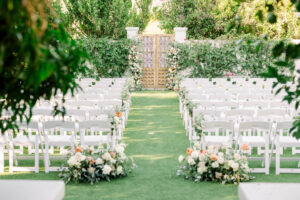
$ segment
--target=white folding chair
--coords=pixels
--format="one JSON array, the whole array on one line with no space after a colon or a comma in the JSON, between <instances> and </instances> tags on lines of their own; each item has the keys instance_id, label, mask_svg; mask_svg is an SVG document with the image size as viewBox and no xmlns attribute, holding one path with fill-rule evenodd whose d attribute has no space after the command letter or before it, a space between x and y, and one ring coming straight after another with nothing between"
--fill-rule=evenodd
<instances>
[{"instance_id":1,"label":"white folding chair","mask_svg":"<svg viewBox=\"0 0 300 200\"><path fill-rule=\"evenodd\" d=\"M251 153L251 148L255 147L259 148L264 147L264 159L262 160L265 167L261 168L255 168L251 169L252 172L257 173L262 173L269 174L269 140L272 129L272 122L252 121L250 122L242 122L239 124L237 144L241 147L244 143L250 146L250 151Z\"/></svg>"},{"instance_id":2,"label":"white folding chair","mask_svg":"<svg viewBox=\"0 0 300 200\"><path fill-rule=\"evenodd\" d=\"M111 135L111 124L109 121L105 121L95 120L93 121L87 121L79 122L80 136L80 141L81 145L99 146L99 145L103 144L107 144L108 148L110 145L114 146L115 134ZM107 132L106 136L105 134L104 136L103 132Z\"/></svg>"},{"instance_id":3,"label":"white folding chair","mask_svg":"<svg viewBox=\"0 0 300 200\"><path fill-rule=\"evenodd\" d=\"M203 122L202 128L203 127L201 138L202 148L204 149L209 145L228 146L232 147L232 138L234 131L234 124L233 122L221 121L212 121L208 122Z\"/></svg>"},{"instance_id":4,"label":"white folding chair","mask_svg":"<svg viewBox=\"0 0 300 200\"><path fill-rule=\"evenodd\" d=\"M76 140L76 134L78 127L77 128L75 122L67 121L47 121L43 123L43 131L45 139L45 156L45 172L47 173L50 171L56 171L60 169L59 167L50 167L50 163L49 148L50 146L55 147L55 146L60 147L60 153L63 154L65 153L64 148L66 146L73 148Z\"/></svg>"},{"instance_id":5,"label":"white folding chair","mask_svg":"<svg viewBox=\"0 0 300 200\"><path fill-rule=\"evenodd\" d=\"M293 123L292 121L286 121L284 122L278 122L276 126L276 136L275 140L276 152L276 173L277 175L281 173L300 173L300 168L282 168L280 167L281 157L280 159L281 154L281 150L287 147L291 147L293 148L300 147L300 140L298 140L291 135L289 133L290 128L292 127ZM300 159L295 157L293 158L287 158L284 160L291 161L300 161Z\"/></svg>"},{"instance_id":6,"label":"white folding chair","mask_svg":"<svg viewBox=\"0 0 300 200\"><path fill-rule=\"evenodd\" d=\"M40 136L41 124L40 126L38 122L33 122L33 121L28 124L26 123L18 123L19 130L16 134L16 137L13 136L13 132L11 131L10 130L9 137L9 172L20 171L33 171L37 173L39 172L39 145L41 144ZM25 146L29 148L29 152L31 148L34 148L34 167L18 167L14 166L14 160L16 164L18 164L17 159L16 151L15 150L15 146ZM31 134L35 131L35 135Z\"/></svg>"}]
</instances>

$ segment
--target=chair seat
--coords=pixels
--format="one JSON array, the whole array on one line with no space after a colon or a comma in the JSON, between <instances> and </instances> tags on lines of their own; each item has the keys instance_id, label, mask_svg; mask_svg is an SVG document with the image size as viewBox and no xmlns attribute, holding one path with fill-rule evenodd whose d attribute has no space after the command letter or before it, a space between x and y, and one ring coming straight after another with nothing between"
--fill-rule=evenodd
<instances>
[{"instance_id":1,"label":"chair seat","mask_svg":"<svg viewBox=\"0 0 300 200\"><path fill-rule=\"evenodd\" d=\"M245 144L247 144L251 146L264 146L266 142L265 138L260 136L242 136L240 139L240 143Z\"/></svg>"},{"instance_id":2,"label":"chair seat","mask_svg":"<svg viewBox=\"0 0 300 200\"><path fill-rule=\"evenodd\" d=\"M72 143L73 137L73 136L66 135L68 136L62 135L48 135L48 143L51 147L51 145L56 146L71 146L73 142Z\"/></svg>"},{"instance_id":3,"label":"chair seat","mask_svg":"<svg viewBox=\"0 0 300 200\"><path fill-rule=\"evenodd\" d=\"M280 136L277 141L277 143L281 144L279 145L288 146L300 146L300 140L298 140L295 138L291 136Z\"/></svg>"},{"instance_id":4,"label":"chair seat","mask_svg":"<svg viewBox=\"0 0 300 200\"><path fill-rule=\"evenodd\" d=\"M36 136L33 136L29 137L24 135L20 135L18 136L14 139L13 140L13 144L16 145L32 146L35 144L35 140Z\"/></svg>"},{"instance_id":5,"label":"chair seat","mask_svg":"<svg viewBox=\"0 0 300 200\"><path fill-rule=\"evenodd\" d=\"M94 136L89 135L88 136L84 136L84 143L87 145L98 145L100 143L108 142L108 135L92 135Z\"/></svg>"},{"instance_id":6,"label":"chair seat","mask_svg":"<svg viewBox=\"0 0 300 200\"><path fill-rule=\"evenodd\" d=\"M206 143L225 144L223 143L228 144L232 142L230 141L232 141L230 136L205 136L204 139Z\"/></svg>"}]
</instances>

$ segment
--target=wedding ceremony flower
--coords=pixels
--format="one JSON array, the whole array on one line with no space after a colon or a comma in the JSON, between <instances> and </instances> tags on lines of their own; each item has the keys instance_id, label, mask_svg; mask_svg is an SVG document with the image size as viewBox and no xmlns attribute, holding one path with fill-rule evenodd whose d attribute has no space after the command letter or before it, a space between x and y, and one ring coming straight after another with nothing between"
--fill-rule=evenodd
<instances>
[{"instance_id":1,"label":"wedding ceremony flower","mask_svg":"<svg viewBox=\"0 0 300 200\"><path fill-rule=\"evenodd\" d=\"M105 161L110 161L111 159L111 154L107 152L102 155L102 159L107 160Z\"/></svg>"},{"instance_id":2,"label":"wedding ceremony flower","mask_svg":"<svg viewBox=\"0 0 300 200\"><path fill-rule=\"evenodd\" d=\"M247 144L243 144L241 147L242 150L247 151L249 150L249 146Z\"/></svg>"},{"instance_id":3,"label":"wedding ceremony flower","mask_svg":"<svg viewBox=\"0 0 300 200\"><path fill-rule=\"evenodd\" d=\"M201 145L197 146L197 148L194 144L193 148L188 148L186 157L182 156L179 156L178 160L181 165L177 171L177 176L182 176L186 179L191 179L197 182L204 181L208 181L219 182L223 184L228 183L237 183L251 180L253 178L250 174L250 169L249 169L247 156L242 152L235 152L231 147L221 146L209 146L207 150L208 151L200 149Z\"/></svg>"},{"instance_id":4,"label":"wedding ceremony flower","mask_svg":"<svg viewBox=\"0 0 300 200\"><path fill-rule=\"evenodd\" d=\"M184 160L184 156L182 155L180 155L178 159L179 163L180 163Z\"/></svg>"},{"instance_id":5,"label":"wedding ceremony flower","mask_svg":"<svg viewBox=\"0 0 300 200\"><path fill-rule=\"evenodd\" d=\"M122 166L118 166L117 169L117 175L121 174L123 171L123 167Z\"/></svg>"},{"instance_id":6,"label":"wedding ceremony flower","mask_svg":"<svg viewBox=\"0 0 300 200\"><path fill-rule=\"evenodd\" d=\"M89 166L88 171L90 174L94 174L95 170L95 168L94 167L90 167Z\"/></svg>"},{"instance_id":7,"label":"wedding ceremony flower","mask_svg":"<svg viewBox=\"0 0 300 200\"><path fill-rule=\"evenodd\" d=\"M75 152L82 152L82 150L81 146L76 146L75 148Z\"/></svg>"},{"instance_id":8,"label":"wedding ceremony flower","mask_svg":"<svg viewBox=\"0 0 300 200\"><path fill-rule=\"evenodd\" d=\"M108 165L104 165L103 170L103 174L106 175L110 174L110 173L112 170L110 166Z\"/></svg>"},{"instance_id":9,"label":"wedding ceremony flower","mask_svg":"<svg viewBox=\"0 0 300 200\"><path fill-rule=\"evenodd\" d=\"M211 161L216 161L218 158L216 154L211 154L209 157Z\"/></svg>"},{"instance_id":10,"label":"wedding ceremony flower","mask_svg":"<svg viewBox=\"0 0 300 200\"><path fill-rule=\"evenodd\" d=\"M95 162L96 162L97 165L102 165L104 162L101 158L97 158Z\"/></svg>"},{"instance_id":11,"label":"wedding ceremony flower","mask_svg":"<svg viewBox=\"0 0 300 200\"><path fill-rule=\"evenodd\" d=\"M198 158L199 154L199 152L198 151L194 151L191 153L191 157L194 159Z\"/></svg>"},{"instance_id":12,"label":"wedding ceremony flower","mask_svg":"<svg viewBox=\"0 0 300 200\"><path fill-rule=\"evenodd\" d=\"M195 161L192 157L189 157L188 160L189 165L195 165L196 164Z\"/></svg>"},{"instance_id":13,"label":"wedding ceremony flower","mask_svg":"<svg viewBox=\"0 0 300 200\"><path fill-rule=\"evenodd\" d=\"M190 156L193 151L193 149L191 148L187 148L186 153L187 151L188 156L189 154Z\"/></svg>"}]
</instances>

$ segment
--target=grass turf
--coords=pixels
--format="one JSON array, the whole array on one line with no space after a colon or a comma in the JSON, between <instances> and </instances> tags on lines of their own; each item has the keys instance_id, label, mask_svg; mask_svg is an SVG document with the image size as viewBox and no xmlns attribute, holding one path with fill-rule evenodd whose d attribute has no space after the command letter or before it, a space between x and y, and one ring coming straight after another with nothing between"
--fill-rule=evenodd
<instances>
[{"instance_id":1,"label":"grass turf","mask_svg":"<svg viewBox=\"0 0 300 200\"><path fill-rule=\"evenodd\" d=\"M128 156L133 156L138 166L130 176L109 182L102 182L96 185L82 184L67 184L65 200L78 199L108 199L112 200L119 199L143 200L166 199L204 199L217 200L222 199L226 200L233 199L238 199L237 194L237 185L223 185L216 183L212 183L206 182L198 183L175 176L178 165L177 159L180 154L184 154L189 143L184 130L178 107L178 100L174 92L156 91L144 91L142 92L134 93L132 97L132 106L127 126L124 135L124 140L128 145L126 152ZM300 182L300 174L284 174L277 176L274 173L274 161L271 167L271 175L258 174L254 174L256 182ZM58 179L58 173L52 173L46 174L42 172L38 174L21 172L12 174L7 173L0 175L0 179ZM286 165L295 167L297 163L289 163ZM25 165L33 161L23 161Z\"/></svg>"}]
</instances>

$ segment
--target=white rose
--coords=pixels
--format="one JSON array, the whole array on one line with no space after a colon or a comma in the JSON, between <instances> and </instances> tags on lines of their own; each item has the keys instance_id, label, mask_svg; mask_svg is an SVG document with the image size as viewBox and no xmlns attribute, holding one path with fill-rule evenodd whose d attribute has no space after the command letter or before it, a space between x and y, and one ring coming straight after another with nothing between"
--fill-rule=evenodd
<instances>
[{"instance_id":1,"label":"white rose","mask_svg":"<svg viewBox=\"0 0 300 200\"><path fill-rule=\"evenodd\" d=\"M228 164L231 168L232 166L235 162L233 160L229 160L228 163Z\"/></svg>"},{"instance_id":2,"label":"white rose","mask_svg":"<svg viewBox=\"0 0 300 200\"><path fill-rule=\"evenodd\" d=\"M89 166L88 171L90 174L94 174L95 170L95 168L94 167L90 167Z\"/></svg>"},{"instance_id":3,"label":"white rose","mask_svg":"<svg viewBox=\"0 0 300 200\"><path fill-rule=\"evenodd\" d=\"M97 158L95 162L97 165L101 165L105 162L100 158Z\"/></svg>"},{"instance_id":4,"label":"white rose","mask_svg":"<svg viewBox=\"0 0 300 200\"><path fill-rule=\"evenodd\" d=\"M108 165L104 165L103 169L102 170L104 175L109 175L112 170L110 166Z\"/></svg>"},{"instance_id":5,"label":"white rose","mask_svg":"<svg viewBox=\"0 0 300 200\"><path fill-rule=\"evenodd\" d=\"M102 155L102 159L107 160L105 161L110 161L112 159L110 154L107 152Z\"/></svg>"},{"instance_id":6,"label":"white rose","mask_svg":"<svg viewBox=\"0 0 300 200\"><path fill-rule=\"evenodd\" d=\"M218 152L218 157L223 157L224 155L224 153L222 152Z\"/></svg>"},{"instance_id":7,"label":"white rose","mask_svg":"<svg viewBox=\"0 0 300 200\"><path fill-rule=\"evenodd\" d=\"M110 161L113 165L114 164L116 163L116 160L112 158Z\"/></svg>"},{"instance_id":8,"label":"white rose","mask_svg":"<svg viewBox=\"0 0 300 200\"><path fill-rule=\"evenodd\" d=\"M191 153L191 157L194 159L198 158L199 154L199 152L198 151L194 151Z\"/></svg>"},{"instance_id":9,"label":"white rose","mask_svg":"<svg viewBox=\"0 0 300 200\"><path fill-rule=\"evenodd\" d=\"M193 158L191 157L189 157L188 160L188 164L191 165L195 165L196 164Z\"/></svg>"},{"instance_id":10,"label":"white rose","mask_svg":"<svg viewBox=\"0 0 300 200\"><path fill-rule=\"evenodd\" d=\"M207 171L207 168L205 167L198 167L197 170L197 172L201 174Z\"/></svg>"},{"instance_id":11,"label":"white rose","mask_svg":"<svg viewBox=\"0 0 300 200\"><path fill-rule=\"evenodd\" d=\"M219 163L216 161L212 163L212 167L214 168L218 168L219 167Z\"/></svg>"},{"instance_id":12,"label":"white rose","mask_svg":"<svg viewBox=\"0 0 300 200\"><path fill-rule=\"evenodd\" d=\"M120 175L123 171L123 167L122 166L118 166L117 169L117 175Z\"/></svg>"},{"instance_id":13,"label":"white rose","mask_svg":"<svg viewBox=\"0 0 300 200\"><path fill-rule=\"evenodd\" d=\"M224 162L224 157L220 156L219 155L217 161L221 164L225 163Z\"/></svg>"},{"instance_id":14,"label":"white rose","mask_svg":"<svg viewBox=\"0 0 300 200\"><path fill-rule=\"evenodd\" d=\"M244 154L241 158L243 161L247 161L247 158Z\"/></svg>"},{"instance_id":15,"label":"white rose","mask_svg":"<svg viewBox=\"0 0 300 200\"><path fill-rule=\"evenodd\" d=\"M77 157L73 156L72 157L71 156L67 162L70 167L76 166L74 167L80 167L80 162L75 158Z\"/></svg>"},{"instance_id":16,"label":"white rose","mask_svg":"<svg viewBox=\"0 0 300 200\"><path fill-rule=\"evenodd\" d=\"M195 141L194 146L196 149L200 149L201 147L201 146L200 142L196 142Z\"/></svg>"},{"instance_id":17,"label":"white rose","mask_svg":"<svg viewBox=\"0 0 300 200\"><path fill-rule=\"evenodd\" d=\"M202 161L204 161L206 156L205 154L201 153L199 156L199 160Z\"/></svg>"},{"instance_id":18,"label":"white rose","mask_svg":"<svg viewBox=\"0 0 300 200\"><path fill-rule=\"evenodd\" d=\"M236 161L240 160L241 158L240 154L236 153L235 153L234 157Z\"/></svg>"},{"instance_id":19,"label":"white rose","mask_svg":"<svg viewBox=\"0 0 300 200\"><path fill-rule=\"evenodd\" d=\"M116 145L115 150L118 154L120 154L124 152L124 147L120 145Z\"/></svg>"},{"instance_id":20,"label":"white rose","mask_svg":"<svg viewBox=\"0 0 300 200\"><path fill-rule=\"evenodd\" d=\"M207 164L204 162L199 162L198 165L198 167L202 168L207 167L205 165Z\"/></svg>"},{"instance_id":21,"label":"white rose","mask_svg":"<svg viewBox=\"0 0 300 200\"><path fill-rule=\"evenodd\" d=\"M179 163L180 163L184 160L184 156L182 155L181 154L178 158Z\"/></svg>"},{"instance_id":22,"label":"white rose","mask_svg":"<svg viewBox=\"0 0 300 200\"><path fill-rule=\"evenodd\" d=\"M235 163L232 165L233 171L237 171L239 168L239 164L237 163Z\"/></svg>"}]
</instances>

